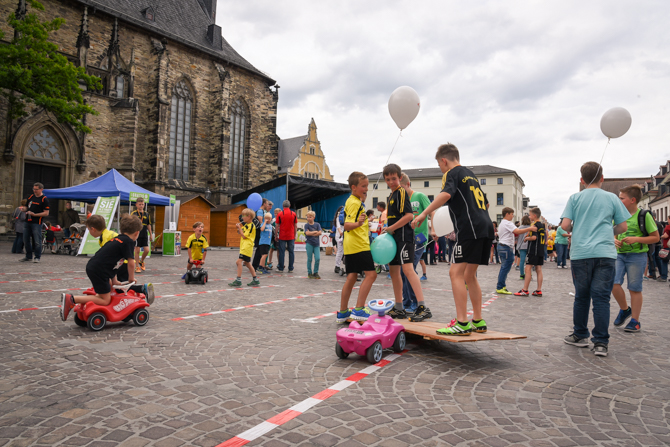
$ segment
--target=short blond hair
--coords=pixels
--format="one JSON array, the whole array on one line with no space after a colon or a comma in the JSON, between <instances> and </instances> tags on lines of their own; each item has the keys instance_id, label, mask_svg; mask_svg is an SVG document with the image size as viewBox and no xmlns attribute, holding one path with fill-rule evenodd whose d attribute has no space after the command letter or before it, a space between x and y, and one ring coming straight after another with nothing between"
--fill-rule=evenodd
<instances>
[{"instance_id":1,"label":"short blond hair","mask_svg":"<svg viewBox=\"0 0 670 447\"><path fill-rule=\"evenodd\" d=\"M272 214L268 212L269 213L265 213L264 216L264 217L266 220L269 219L271 220L272 218Z\"/></svg>"},{"instance_id":2,"label":"short blond hair","mask_svg":"<svg viewBox=\"0 0 670 447\"><path fill-rule=\"evenodd\" d=\"M202 222L195 222L192 226L193 229L198 228L196 227L203 226L204 228L204 223Z\"/></svg>"},{"instance_id":3,"label":"short blond hair","mask_svg":"<svg viewBox=\"0 0 670 447\"><path fill-rule=\"evenodd\" d=\"M316 217L316 213L313 211L309 211L306 213L306 217Z\"/></svg>"},{"instance_id":4,"label":"short blond hair","mask_svg":"<svg viewBox=\"0 0 670 447\"><path fill-rule=\"evenodd\" d=\"M241 214L244 216L246 215L252 218L252 219L254 218L256 214L253 210L249 208L245 208L242 212Z\"/></svg>"}]
</instances>

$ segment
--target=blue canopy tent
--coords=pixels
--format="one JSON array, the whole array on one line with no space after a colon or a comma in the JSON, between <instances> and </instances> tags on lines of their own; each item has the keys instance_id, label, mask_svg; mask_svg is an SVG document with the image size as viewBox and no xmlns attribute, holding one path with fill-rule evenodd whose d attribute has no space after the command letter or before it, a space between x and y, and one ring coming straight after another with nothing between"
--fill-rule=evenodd
<instances>
[{"instance_id":1,"label":"blue canopy tent","mask_svg":"<svg viewBox=\"0 0 670 447\"><path fill-rule=\"evenodd\" d=\"M149 205L166 206L170 206L170 198L149 191L135 184L126 178L113 168L110 171L88 182L78 185L70 187L55 189L45 189L44 194L50 199L64 199L75 200L94 204L98 197L110 197L119 196L122 204L129 204L129 192L135 192L147 194L150 196Z\"/></svg>"},{"instance_id":2,"label":"blue canopy tent","mask_svg":"<svg viewBox=\"0 0 670 447\"><path fill-rule=\"evenodd\" d=\"M299 176L283 176L261 185L233 196L232 204L244 204L251 193L258 193L264 198L273 202L275 208L282 208L282 203L287 197L287 190L292 209L299 209L311 205L312 209L316 214L315 221L320 223L323 229L330 230L335 213L339 207L344 205L350 194L350 189L348 185L329 181L307 178Z\"/></svg>"}]
</instances>

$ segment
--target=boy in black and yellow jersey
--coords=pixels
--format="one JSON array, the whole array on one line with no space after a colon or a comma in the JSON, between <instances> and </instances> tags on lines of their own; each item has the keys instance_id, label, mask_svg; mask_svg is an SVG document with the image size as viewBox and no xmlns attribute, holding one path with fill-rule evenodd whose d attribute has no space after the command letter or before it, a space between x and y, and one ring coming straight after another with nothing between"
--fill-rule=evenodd
<instances>
[{"instance_id":1,"label":"boy in black and yellow jersey","mask_svg":"<svg viewBox=\"0 0 670 447\"><path fill-rule=\"evenodd\" d=\"M251 260L253 252L256 230L255 226L252 221L257 214L252 210L246 207L241 214L243 223L236 223L237 230L241 237L240 244L240 253L236 262L237 270L237 276L235 280L227 285L234 287L240 287L242 284L241 278L242 272L242 267L246 266L249 270L252 276L252 281L246 285L251 286L258 286L260 283L256 276L256 272L252 265Z\"/></svg>"},{"instance_id":2,"label":"boy in black and yellow jersey","mask_svg":"<svg viewBox=\"0 0 670 447\"><path fill-rule=\"evenodd\" d=\"M110 241L119 236L118 233L106 228L106 222L104 217L99 215L91 215L85 222L91 236L99 239L99 245L101 248ZM134 285L129 288L138 293L143 293L150 304L153 304L155 295L154 291L154 287L152 283L146 283L141 285ZM126 258L123 265L116 269L116 276L112 279L113 285L126 283L129 279L128 266L128 261Z\"/></svg>"},{"instance_id":3,"label":"boy in black and yellow jersey","mask_svg":"<svg viewBox=\"0 0 670 447\"><path fill-rule=\"evenodd\" d=\"M145 209L145 204L144 199L140 197L136 201L136 209L131 214L139 218L143 225L142 229L136 242L135 253L135 272L138 273L145 270L145 260L150 251L150 241L152 237L152 224L150 215ZM144 250L140 259L140 257L140 249Z\"/></svg>"},{"instance_id":4,"label":"boy in black and yellow jersey","mask_svg":"<svg viewBox=\"0 0 670 447\"><path fill-rule=\"evenodd\" d=\"M443 174L442 190L429 207L414 219L413 226L417 227L434 211L446 203L449 207L449 212L456 235L456 242L454 246L453 261L449 271L456 308L457 316L446 328L437 330L437 333L445 335L470 335L473 331L482 333L487 331L486 323L482 318L482 293L476 274L479 265L487 265L494 236L493 225L488 213L488 202L482 191L478 180L471 170L461 165L458 148L450 143L439 146L436 155L436 159ZM468 293L472 304L473 314L472 323L467 319L467 305Z\"/></svg>"},{"instance_id":5,"label":"boy in black and yellow jersey","mask_svg":"<svg viewBox=\"0 0 670 447\"><path fill-rule=\"evenodd\" d=\"M194 230L194 234L190 235L187 240L186 245L188 252L188 257L187 270L191 270L193 266L193 261L198 260L202 261L201 267L204 263L209 245L207 239L203 234L204 230L204 226L203 222L195 222L192 226ZM186 273L181 279L185 279Z\"/></svg>"},{"instance_id":6,"label":"boy in black and yellow jersey","mask_svg":"<svg viewBox=\"0 0 670 447\"><path fill-rule=\"evenodd\" d=\"M377 276L371 252L368 233L369 229L364 203L367 196L369 181L366 175L356 171L350 174L348 181L352 194L346 201L345 208L343 250L345 257L345 267L347 275L345 283L342 289L340 309L336 316L336 322L341 323L350 318L359 321L365 321L371 315L365 305L368 294ZM365 272L365 277L360 287L356 307L351 311L348 303L359 273Z\"/></svg>"},{"instance_id":7,"label":"boy in black and yellow jersey","mask_svg":"<svg viewBox=\"0 0 670 447\"><path fill-rule=\"evenodd\" d=\"M387 219L388 225L384 231L392 235L396 243L396 256L389 264L395 299L395 306L387 314L395 319L403 319L409 317L410 321L419 322L432 317L430 310L426 307L419 277L414 269L414 231L411 224L414 217L409 196L405 190L399 183L402 176L401 168L395 164L389 164L383 168L383 175L388 187L392 190L387 202ZM409 316L403 307L402 291L403 287L401 269L407 278L416 296L418 306L415 312Z\"/></svg>"}]
</instances>

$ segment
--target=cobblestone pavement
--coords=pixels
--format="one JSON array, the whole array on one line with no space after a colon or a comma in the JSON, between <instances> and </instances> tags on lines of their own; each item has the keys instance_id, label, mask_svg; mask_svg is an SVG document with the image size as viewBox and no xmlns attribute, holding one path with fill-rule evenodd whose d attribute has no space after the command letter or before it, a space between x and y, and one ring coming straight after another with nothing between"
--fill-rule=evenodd
<instances>
[{"instance_id":1,"label":"cobblestone pavement","mask_svg":"<svg viewBox=\"0 0 670 447\"><path fill-rule=\"evenodd\" d=\"M308 399L371 365L354 354L342 361L334 353L336 324L333 317L312 318L337 310L343 279L333 273L334 256L322 256L321 280L306 280L305 253L297 253L295 273L260 277L264 288L230 290L226 284L232 277L236 251L210 251L207 261L211 281L206 285L184 285L180 280L186 258L151 257L141 278L156 283L157 301L150 307L150 322L142 328L127 324L113 324L96 333L59 319L59 290L89 287L83 271L88 259L45 254L40 264L19 263L6 242L0 245L0 266L0 445L146 446L217 446L251 429L263 434L247 445L388 446L419 445L497 446L520 445L565 447L575 445L643 446L670 445L670 375L667 314L670 310L668 285L645 280L642 333L628 334L612 327L609 357L597 358L590 350L567 346L561 339L571 331L572 287L569 270L557 270L551 262L545 269L544 298L499 296L483 313L491 329L527 335L527 340L460 343L425 341L377 370L322 402ZM448 322L455 315L447 264L428 267L426 299L436 321ZM499 265L481 267L479 278L487 297L491 297ZM295 418L275 428L264 422L305 401ZM392 297L391 281L380 274L370 298ZM510 290L518 290L522 283L513 269L507 284ZM240 307L227 312L203 314Z\"/></svg>"}]
</instances>

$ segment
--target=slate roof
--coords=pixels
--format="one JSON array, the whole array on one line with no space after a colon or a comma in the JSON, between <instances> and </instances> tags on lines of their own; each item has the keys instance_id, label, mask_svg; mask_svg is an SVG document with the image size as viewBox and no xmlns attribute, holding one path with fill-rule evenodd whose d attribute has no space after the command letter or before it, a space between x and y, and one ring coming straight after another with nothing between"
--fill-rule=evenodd
<instances>
[{"instance_id":1,"label":"slate roof","mask_svg":"<svg viewBox=\"0 0 670 447\"><path fill-rule=\"evenodd\" d=\"M613 193L618 196L621 189L628 186L635 184L643 185L648 180L648 176L643 178L615 178L605 179L602 185L601 189ZM580 183L580 191L584 189L584 185Z\"/></svg>"},{"instance_id":2,"label":"slate roof","mask_svg":"<svg viewBox=\"0 0 670 447\"><path fill-rule=\"evenodd\" d=\"M306 135L285 139L281 139L278 143L278 161L279 173L286 173L290 163L294 159L299 155L299 152L307 137Z\"/></svg>"},{"instance_id":3,"label":"slate roof","mask_svg":"<svg viewBox=\"0 0 670 447\"><path fill-rule=\"evenodd\" d=\"M439 167L434 168L404 169L403 172L407 174L411 181L415 179L442 177L442 173ZM479 165L477 166L467 166L477 177L494 174L514 174L518 175L516 171L489 165ZM376 179L380 176L381 172L375 172L377 173L367 175L370 179ZM519 175L519 178L523 184L523 181Z\"/></svg>"},{"instance_id":4,"label":"slate roof","mask_svg":"<svg viewBox=\"0 0 670 447\"><path fill-rule=\"evenodd\" d=\"M221 60L238 66L248 70L262 77L274 85L274 80L251 64L238 54L226 40L222 38L222 48L217 48L209 41L207 34L209 25L214 24L214 20L204 8L199 0L75 0L80 3L104 12L123 21L128 22L167 38L204 52ZM155 21L151 21L145 18L143 11L151 6L155 14ZM89 8L89 20L92 14Z\"/></svg>"}]
</instances>

